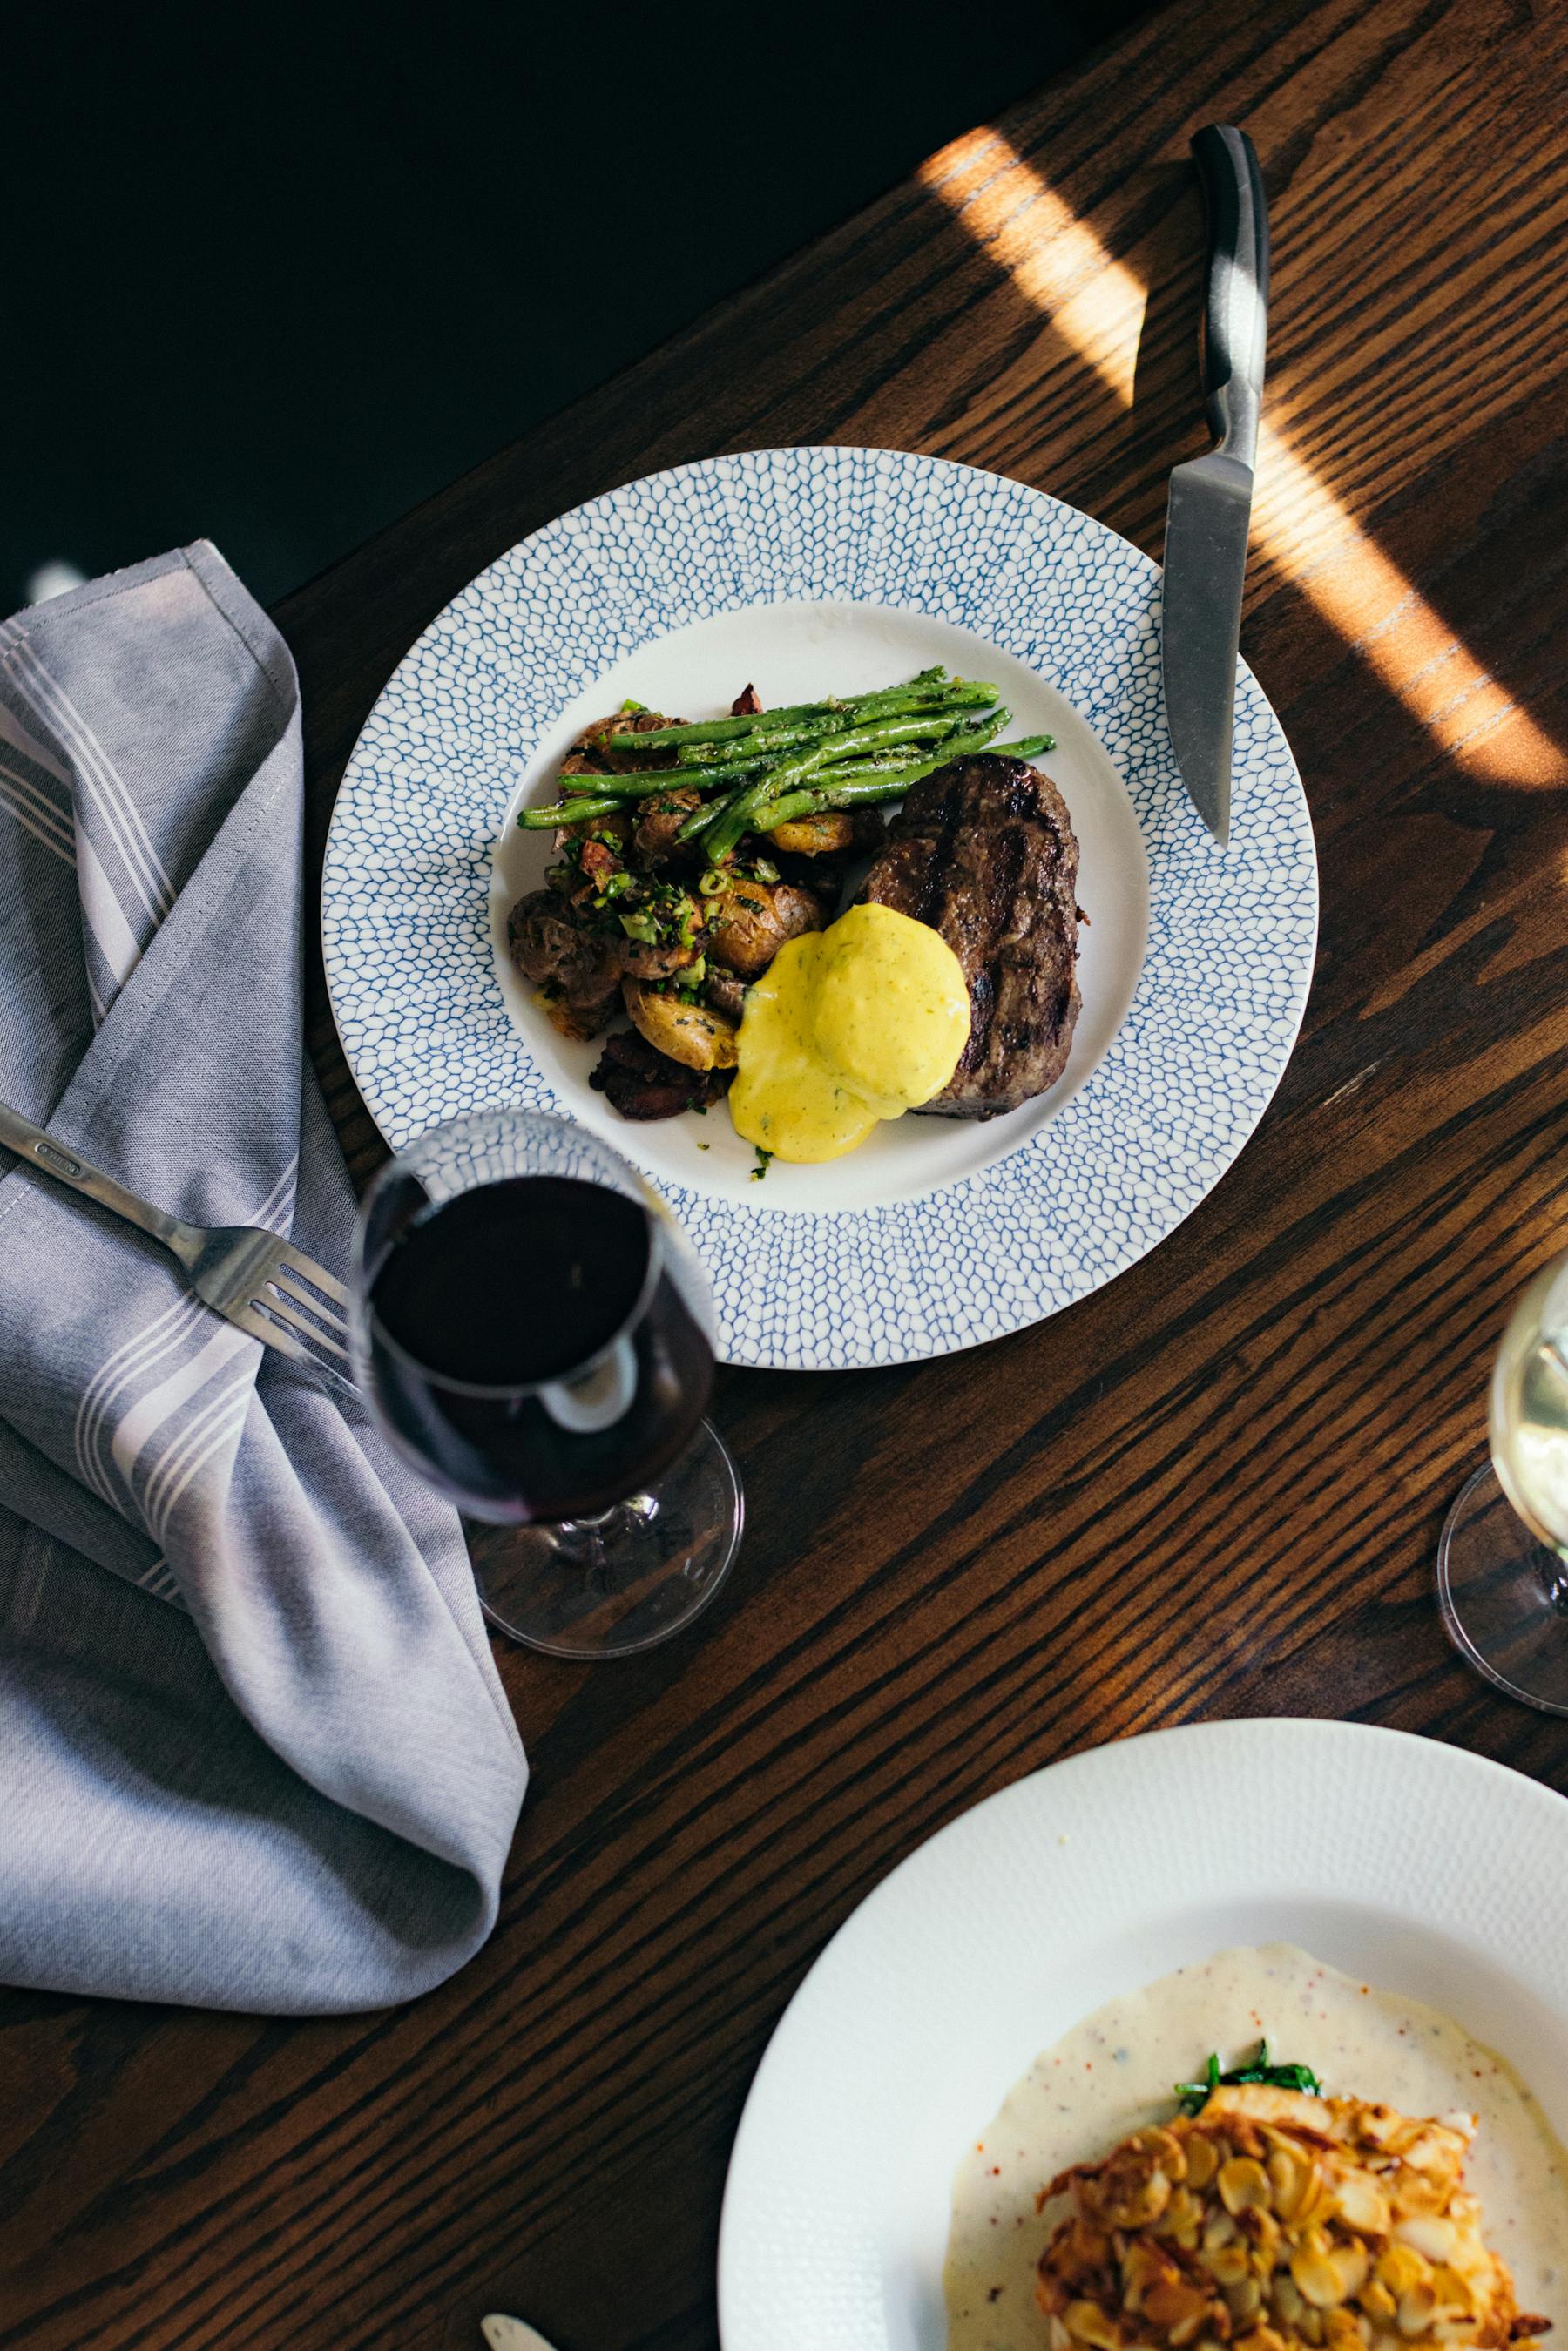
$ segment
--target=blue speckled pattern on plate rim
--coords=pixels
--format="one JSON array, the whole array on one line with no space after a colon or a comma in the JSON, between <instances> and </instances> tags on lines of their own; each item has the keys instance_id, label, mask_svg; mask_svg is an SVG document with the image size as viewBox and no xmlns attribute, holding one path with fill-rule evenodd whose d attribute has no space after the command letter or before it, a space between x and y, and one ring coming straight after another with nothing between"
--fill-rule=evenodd
<instances>
[{"instance_id":1,"label":"blue speckled pattern on plate rim","mask_svg":"<svg viewBox=\"0 0 1568 2351\"><path fill-rule=\"evenodd\" d=\"M1317 935L1317 866L1305 798L1280 724L1245 664L1238 666L1231 842L1220 852L1185 796L1166 731L1159 684L1159 569L1127 540L1044 492L950 461L891 451L825 446L744 453L650 475L567 513L497 559L437 617L398 667L364 726L339 793L326 859L321 921L329 990L347 1060L373 1117L393 1149L434 1123L500 1101L561 1107L507 1011L493 966L487 899L494 844L515 778L561 711L619 659L670 632L719 612L794 600L883 603L958 623L1023 661L1072 701L1111 756L1131 795L1150 862L1151 911L1147 956L1125 1022L1082 1090L1009 1156L936 1193L875 1207L803 1215L661 1183L713 1277L725 1361L780 1368L849 1368L923 1359L1015 1332L1084 1296L1134 1263L1199 1204L1252 1134L1282 1073L1303 1015Z\"/></svg>"}]
</instances>

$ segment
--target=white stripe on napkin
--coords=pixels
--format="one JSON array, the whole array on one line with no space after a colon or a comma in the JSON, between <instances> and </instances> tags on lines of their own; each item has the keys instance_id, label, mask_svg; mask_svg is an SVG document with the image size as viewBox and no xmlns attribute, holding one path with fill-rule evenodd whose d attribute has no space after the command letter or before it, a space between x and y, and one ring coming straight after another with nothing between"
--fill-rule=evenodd
<instances>
[{"instance_id":1,"label":"white stripe on napkin","mask_svg":"<svg viewBox=\"0 0 1568 2351\"><path fill-rule=\"evenodd\" d=\"M138 1587L152 1596L183 1606L183 1596L178 1583L165 1559L161 1557L134 1579Z\"/></svg>"},{"instance_id":2,"label":"white stripe on napkin","mask_svg":"<svg viewBox=\"0 0 1568 2351\"><path fill-rule=\"evenodd\" d=\"M0 803L23 829L68 863L75 865L75 857L69 838L56 831L54 819L40 816L34 805L24 798L15 780L4 768L0 768Z\"/></svg>"},{"instance_id":3,"label":"white stripe on napkin","mask_svg":"<svg viewBox=\"0 0 1568 2351\"><path fill-rule=\"evenodd\" d=\"M252 1223L284 1235L287 1233L292 1218L295 1187L298 1166L298 1156L297 1154L280 1176L267 1198L249 1219ZM275 1225L271 1220L276 1217L278 1220Z\"/></svg>"},{"instance_id":4,"label":"white stripe on napkin","mask_svg":"<svg viewBox=\"0 0 1568 2351\"><path fill-rule=\"evenodd\" d=\"M44 667L29 643L18 642L11 657L16 688L49 727L72 759L78 781L100 810L109 831L125 862L128 877L137 888L156 926L172 909L175 893L128 790L90 729Z\"/></svg>"},{"instance_id":5,"label":"white stripe on napkin","mask_svg":"<svg viewBox=\"0 0 1568 2351\"><path fill-rule=\"evenodd\" d=\"M16 716L4 702L0 702L0 739L27 761L44 769L65 787L65 798L68 805L71 782L70 771L44 742L26 729ZM5 632L0 631L0 647L6 642Z\"/></svg>"},{"instance_id":6,"label":"white stripe on napkin","mask_svg":"<svg viewBox=\"0 0 1568 2351\"><path fill-rule=\"evenodd\" d=\"M138 1399L120 1421L110 1441L110 1453L128 1489L132 1489L135 1469L144 1451L166 1421L233 1363L235 1357L261 1344L226 1322L180 1368ZM159 1466L154 1466L151 1476L157 1477Z\"/></svg>"},{"instance_id":7,"label":"white stripe on napkin","mask_svg":"<svg viewBox=\"0 0 1568 2351\"><path fill-rule=\"evenodd\" d=\"M76 1458L80 1475L107 1501L115 1501L109 1458L103 1452L103 1433L107 1417L116 1399L141 1375L161 1359L175 1353L209 1311L193 1291L185 1291L141 1332L125 1342L102 1363L84 1390L78 1410L75 1431ZM298 1154L287 1165L249 1221L268 1229L287 1232L292 1214L298 1165Z\"/></svg>"},{"instance_id":8,"label":"white stripe on napkin","mask_svg":"<svg viewBox=\"0 0 1568 2351\"><path fill-rule=\"evenodd\" d=\"M68 837L74 832L74 812L68 784L61 784L52 767L47 768L9 743L0 744L0 773L19 796L26 799L34 811L54 821Z\"/></svg>"},{"instance_id":9,"label":"white stripe on napkin","mask_svg":"<svg viewBox=\"0 0 1568 2351\"><path fill-rule=\"evenodd\" d=\"M141 959L142 946L127 923L110 883L84 829L78 823L76 837L78 887L82 909L91 937L114 981L117 994Z\"/></svg>"},{"instance_id":10,"label":"white stripe on napkin","mask_svg":"<svg viewBox=\"0 0 1568 2351\"><path fill-rule=\"evenodd\" d=\"M81 1475L107 1502L115 1499L107 1469L96 1460L102 1422L112 1402L144 1367L174 1350L187 1326L206 1311L193 1292L184 1291L147 1327L126 1342L104 1361L89 1383L78 1405L76 1425L76 1455Z\"/></svg>"},{"instance_id":11,"label":"white stripe on napkin","mask_svg":"<svg viewBox=\"0 0 1568 2351\"><path fill-rule=\"evenodd\" d=\"M237 1398L237 1408L230 1411L205 1443L192 1455L192 1443L197 1432L194 1425L160 1469L156 1502L149 1489L149 1528L160 1542L165 1542L174 1510L189 1486L226 1443L238 1441L248 1412L251 1392L247 1382ZM184 1458L184 1467L180 1469L173 1457L176 1451ZM207 1419L217 1417L216 1405L208 1408ZM223 1401L236 1403L231 1390Z\"/></svg>"}]
</instances>

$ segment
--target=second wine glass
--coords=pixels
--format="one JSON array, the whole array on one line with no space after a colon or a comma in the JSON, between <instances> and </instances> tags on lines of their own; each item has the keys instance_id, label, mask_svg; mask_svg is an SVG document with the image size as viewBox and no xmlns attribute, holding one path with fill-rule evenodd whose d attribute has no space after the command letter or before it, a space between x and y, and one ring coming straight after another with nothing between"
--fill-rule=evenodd
<instances>
[{"instance_id":1,"label":"second wine glass","mask_svg":"<svg viewBox=\"0 0 1568 2351\"><path fill-rule=\"evenodd\" d=\"M1445 1624L1456 1646L1474 1667L1507 1694L1545 1711L1568 1715L1568 1257L1550 1264L1525 1290L1508 1322L1494 1366L1490 1399L1490 1462L1471 1475L1449 1513L1438 1550L1438 1590Z\"/></svg>"}]
</instances>

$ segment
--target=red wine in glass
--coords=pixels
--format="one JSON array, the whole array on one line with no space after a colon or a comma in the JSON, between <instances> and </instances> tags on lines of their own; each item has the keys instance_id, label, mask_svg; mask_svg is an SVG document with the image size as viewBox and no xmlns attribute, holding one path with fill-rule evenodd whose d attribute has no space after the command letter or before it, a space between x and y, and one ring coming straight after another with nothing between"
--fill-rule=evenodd
<instances>
[{"instance_id":1,"label":"red wine in glass","mask_svg":"<svg viewBox=\"0 0 1568 2351\"><path fill-rule=\"evenodd\" d=\"M527 1175L501 1179L414 1215L371 1273L369 1327L371 1384L385 1419L433 1479L471 1515L505 1523L559 1520L603 1510L655 1479L681 1452L700 1422L712 1383L712 1347L657 1249L658 1233L646 1209L625 1195L577 1178Z\"/></svg>"},{"instance_id":2,"label":"red wine in glass","mask_svg":"<svg viewBox=\"0 0 1568 2351\"><path fill-rule=\"evenodd\" d=\"M357 1349L362 1384L389 1437L412 1466L469 1516L514 1531L474 1545L482 1596L494 1622L532 1645L577 1655L617 1654L666 1636L716 1589L738 1541L741 1506L732 1465L703 1416L712 1383L711 1295L688 1243L633 1172L592 1134L536 1113L504 1110L434 1130L385 1169L363 1206L357 1260Z\"/></svg>"}]
</instances>

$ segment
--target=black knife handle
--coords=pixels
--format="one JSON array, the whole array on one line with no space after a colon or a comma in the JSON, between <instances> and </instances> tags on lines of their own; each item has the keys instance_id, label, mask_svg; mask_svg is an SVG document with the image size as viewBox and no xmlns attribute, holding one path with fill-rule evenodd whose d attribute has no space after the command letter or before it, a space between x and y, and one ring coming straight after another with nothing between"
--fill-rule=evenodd
<instances>
[{"instance_id":1,"label":"black knife handle","mask_svg":"<svg viewBox=\"0 0 1568 2351\"><path fill-rule=\"evenodd\" d=\"M1205 193L1209 251L1201 352L1208 416L1221 449L1251 468L1255 461L1264 376L1269 284L1269 237L1266 199L1256 151L1246 133L1229 125L1211 125L1197 132L1190 144Z\"/></svg>"}]
</instances>

